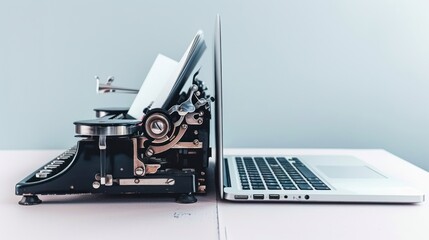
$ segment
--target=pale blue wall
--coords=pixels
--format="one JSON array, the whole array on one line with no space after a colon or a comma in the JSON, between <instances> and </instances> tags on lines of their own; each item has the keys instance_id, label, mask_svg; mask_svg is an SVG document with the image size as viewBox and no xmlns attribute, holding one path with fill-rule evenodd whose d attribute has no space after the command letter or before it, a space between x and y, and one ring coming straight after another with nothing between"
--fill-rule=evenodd
<instances>
[{"instance_id":1,"label":"pale blue wall","mask_svg":"<svg viewBox=\"0 0 429 240\"><path fill-rule=\"evenodd\" d=\"M131 95L95 95L93 75L99 75L104 79L109 75L115 75L117 85L139 87L156 55L160 52L176 59L180 58L191 39L199 28L205 31L208 46L212 46L215 14L219 12L223 20L225 111L225 142L227 147L276 147L383 148L428 170L429 140L429 2L412 0L286 1L105 1L76 0L72 1L0 1L0 106L2 110L0 149L38 149L67 148L75 143L73 120L93 118L92 108L103 106L129 106L133 99ZM212 52L209 48L203 59L202 78L212 82Z\"/></svg>"}]
</instances>

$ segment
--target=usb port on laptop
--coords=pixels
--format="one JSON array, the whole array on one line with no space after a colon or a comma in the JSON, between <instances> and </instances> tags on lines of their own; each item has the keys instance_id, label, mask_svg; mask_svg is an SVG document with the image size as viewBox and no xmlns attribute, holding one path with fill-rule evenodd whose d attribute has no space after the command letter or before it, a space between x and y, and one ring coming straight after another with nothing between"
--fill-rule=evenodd
<instances>
[{"instance_id":1,"label":"usb port on laptop","mask_svg":"<svg viewBox=\"0 0 429 240\"><path fill-rule=\"evenodd\" d=\"M269 194L269 199L280 199L280 195L278 194Z\"/></svg>"},{"instance_id":2,"label":"usb port on laptop","mask_svg":"<svg viewBox=\"0 0 429 240\"><path fill-rule=\"evenodd\" d=\"M234 197L235 199L244 200L248 199L248 195L234 195Z\"/></svg>"},{"instance_id":3,"label":"usb port on laptop","mask_svg":"<svg viewBox=\"0 0 429 240\"><path fill-rule=\"evenodd\" d=\"M261 200L264 199L264 195L262 194L254 194L253 197L253 199L257 200Z\"/></svg>"}]
</instances>

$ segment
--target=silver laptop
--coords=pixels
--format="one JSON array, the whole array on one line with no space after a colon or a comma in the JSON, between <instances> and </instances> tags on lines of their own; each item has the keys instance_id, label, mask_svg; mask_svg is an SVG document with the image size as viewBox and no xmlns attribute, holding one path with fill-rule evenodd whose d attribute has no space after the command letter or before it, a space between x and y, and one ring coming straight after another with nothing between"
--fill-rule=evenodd
<instances>
[{"instance_id":1,"label":"silver laptop","mask_svg":"<svg viewBox=\"0 0 429 240\"><path fill-rule=\"evenodd\" d=\"M424 201L424 194L410 187L379 169L372 167L369 163L351 156L314 155L310 156L279 156L265 155L251 156L245 152L235 156L224 156L223 150L222 79L221 24L220 19L218 15L216 24L215 43L215 105L216 167L218 183L221 198L233 201L259 201L308 202L312 201L319 202L373 202L396 203L416 203Z\"/></svg>"}]
</instances>

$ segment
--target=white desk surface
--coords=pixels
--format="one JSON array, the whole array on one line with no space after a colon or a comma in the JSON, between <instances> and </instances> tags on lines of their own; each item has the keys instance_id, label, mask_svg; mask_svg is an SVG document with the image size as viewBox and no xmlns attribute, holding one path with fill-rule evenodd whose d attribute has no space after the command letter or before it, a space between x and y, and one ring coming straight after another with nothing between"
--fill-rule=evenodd
<instances>
[{"instance_id":1,"label":"white desk surface","mask_svg":"<svg viewBox=\"0 0 429 240\"><path fill-rule=\"evenodd\" d=\"M211 191L205 196L198 196L198 202L194 204L176 204L172 198L142 198L130 196L95 196L89 195L67 196L41 196L43 204L35 206L21 206L17 204L21 197L13 195L15 184L39 167L62 152L57 149L52 151L0 151L0 160L2 164L0 188L0 235L2 239L151 239L429 239L429 206L427 201L421 204L381 204L301 203L240 203L217 201L213 181L209 186ZM303 155L308 154L346 154L370 160L375 167L386 169L424 191L427 196L429 192L429 173L383 150L364 150L270 149L271 154ZM256 149L248 153L256 153L268 150ZM226 153L233 154L237 149L228 149Z\"/></svg>"}]
</instances>

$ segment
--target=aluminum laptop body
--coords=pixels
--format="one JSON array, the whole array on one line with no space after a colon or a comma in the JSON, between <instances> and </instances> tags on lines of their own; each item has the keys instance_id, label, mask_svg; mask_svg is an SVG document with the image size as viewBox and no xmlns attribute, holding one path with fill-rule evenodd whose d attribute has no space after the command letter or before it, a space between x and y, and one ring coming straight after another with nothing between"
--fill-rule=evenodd
<instances>
[{"instance_id":1,"label":"aluminum laptop body","mask_svg":"<svg viewBox=\"0 0 429 240\"><path fill-rule=\"evenodd\" d=\"M252 156L245 152L241 152L234 156L225 156L223 152L222 77L221 26L219 15L216 23L214 55L215 75L215 126L216 148L216 164L217 182L221 199L235 201L318 202L369 202L392 203L416 203L424 201L424 193L408 186L400 180L386 174L380 169L376 169L366 162L353 156L338 156L325 154L304 156L290 156L268 155ZM301 184L290 181L294 177L298 179Z\"/></svg>"}]
</instances>

